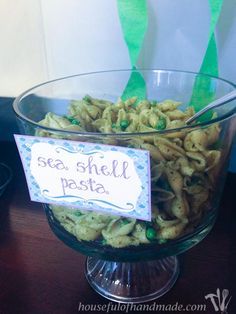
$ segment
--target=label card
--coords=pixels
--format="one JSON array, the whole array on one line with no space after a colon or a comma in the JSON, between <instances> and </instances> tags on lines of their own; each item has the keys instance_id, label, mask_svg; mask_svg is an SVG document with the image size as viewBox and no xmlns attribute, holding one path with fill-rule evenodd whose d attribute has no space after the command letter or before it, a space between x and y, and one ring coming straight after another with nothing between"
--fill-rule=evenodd
<instances>
[{"instance_id":1,"label":"label card","mask_svg":"<svg viewBox=\"0 0 236 314\"><path fill-rule=\"evenodd\" d=\"M142 150L125 147L57 139L50 138L19 135L15 135L15 138L25 172L27 182L31 200L38 202L68 206L86 210L98 211L112 215L124 216L149 221L151 220L151 197L150 160L149 151Z\"/></svg>"}]
</instances>

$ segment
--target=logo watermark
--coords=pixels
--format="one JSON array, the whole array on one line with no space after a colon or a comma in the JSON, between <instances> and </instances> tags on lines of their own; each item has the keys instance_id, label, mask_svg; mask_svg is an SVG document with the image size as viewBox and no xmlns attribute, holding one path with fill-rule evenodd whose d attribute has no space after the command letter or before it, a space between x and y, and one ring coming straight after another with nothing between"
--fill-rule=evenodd
<instances>
[{"instance_id":1,"label":"logo watermark","mask_svg":"<svg viewBox=\"0 0 236 314\"><path fill-rule=\"evenodd\" d=\"M210 299L215 311L218 312L220 311L223 314L224 312L224 314L228 313L227 310L229 304L231 300L232 296L229 295L229 290L227 289L223 289L221 293L219 288L217 288L216 293L217 294L211 293L205 296L205 299Z\"/></svg>"},{"instance_id":2,"label":"logo watermark","mask_svg":"<svg viewBox=\"0 0 236 314\"><path fill-rule=\"evenodd\" d=\"M189 304L185 305L178 302L171 304L161 304L154 302L151 304L142 303L138 304L134 303L116 303L110 302L103 304L84 304L80 301L78 308L78 312L89 312L87 313L96 312L105 312L103 313L118 312L128 313L131 311L136 311L140 313L145 312L179 312L181 313L186 312L198 313L203 312L208 313L209 311L208 302L200 304ZM220 314L228 314L227 310L232 297L228 289L224 289L221 291L218 287L215 293L210 293L205 296L205 300L210 300L209 306L211 306L211 314L213 309Z\"/></svg>"},{"instance_id":3,"label":"logo watermark","mask_svg":"<svg viewBox=\"0 0 236 314\"><path fill-rule=\"evenodd\" d=\"M118 312L129 313L129 311L136 311L142 313L146 311L149 312L181 312L179 313L186 312L190 312L194 313L201 312L206 312L207 307L206 304L190 304L184 305L177 302L174 304L159 304L155 302L151 304L146 304L140 303L142 304L129 303L125 304L119 303L114 303L110 302L106 304L84 304L80 302L78 308L78 312L103 312L107 313L114 312Z\"/></svg>"}]
</instances>

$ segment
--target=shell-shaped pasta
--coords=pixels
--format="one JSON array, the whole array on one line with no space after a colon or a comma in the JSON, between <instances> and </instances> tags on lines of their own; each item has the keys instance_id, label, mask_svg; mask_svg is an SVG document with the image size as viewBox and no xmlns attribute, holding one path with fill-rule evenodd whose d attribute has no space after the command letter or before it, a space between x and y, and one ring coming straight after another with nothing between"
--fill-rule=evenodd
<instances>
[{"instance_id":1,"label":"shell-shaped pasta","mask_svg":"<svg viewBox=\"0 0 236 314\"><path fill-rule=\"evenodd\" d=\"M207 190L212 189L212 186L208 178L208 176L201 172L197 173L197 172L191 177L185 177L184 180L184 190L189 194L197 194L203 191L203 190Z\"/></svg>"},{"instance_id":2,"label":"shell-shaped pasta","mask_svg":"<svg viewBox=\"0 0 236 314\"><path fill-rule=\"evenodd\" d=\"M85 129L78 125L75 125L71 124L64 129L65 130L69 131L73 131L84 132L85 130Z\"/></svg>"},{"instance_id":3,"label":"shell-shaped pasta","mask_svg":"<svg viewBox=\"0 0 236 314\"><path fill-rule=\"evenodd\" d=\"M71 106L70 107L70 114L80 121L81 125L90 125L93 119L91 114L90 114L88 109L90 106L86 104L86 102L82 100L83 101L73 101Z\"/></svg>"},{"instance_id":4,"label":"shell-shaped pasta","mask_svg":"<svg viewBox=\"0 0 236 314\"><path fill-rule=\"evenodd\" d=\"M79 127L82 128L82 129L87 131L88 130L89 132L90 128L91 125L89 124L86 125L86 124L82 117L78 112L76 115L73 115L73 118L77 120L78 122L79 120ZM77 126L78 128L78 125L74 125Z\"/></svg>"},{"instance_id":5,"label":"shell-shaped pasta","mask_svg":"<svg viewBox=\"0 0 236 314\"><path fill-rule=\"evenodd\" d=\"M197 184L183 186L185 187L183 189L188 193L186 194L191 195L201 193L201 191L205 189L205 187L203 185L199 184L195 183Z\"/></svg>"},{"instance_id":6,"label":"shell-shaped pasta","mask_svg":"<svg viewBox=\"0 0 236 314\"><path fill-rule=\"evenodd\" d=\"M88 105L90 106L87 106L87 111L90 116L93 120L100 118L101 118L102 110L96 106L92 105Z\"/></svg>"},{"instance_id":7,"label":"shell-shaped pasta","mask_svg":"<svg viewBox=\"0 0 236 314\"><path fill-rule=\"evenodd\" d=\"M136 109L139 113L144 111L146 109L150 109L151 106L149 101L145 100L141 101L140 101L136 108Z\"/></svg>"},{"instance_id":8,"label":"shell-shaped pasta","mask_svg":"<svg viewBox=\"0 0 236 314\"><path fill-rule=\"evenodd\" d=\"M177 171L170 168L171 167L166 167L165 169L165 173L168 179L168 181L172 189L176 195L177 196L181 196L182 194L183 187L183 183L184 183L182 175Z\"/></svg>"},{"instance_id":9,"label":"shell-shaped pasta","mask_svg":"<svg viewBox=\"0 0 236 314\"><path fill-rule=\"evenodd\" d=\"M182 140L179 138L175 138L172 140L177 146L182 147L183 145L183 140Z\"/></svg>"},{"instance_id":10,"label":"shell-shaped pasta","mask_svg":"<svg viewBox=\"0 0 236 314\"><path fill-rule=\"evenodd\" d=\"M85 130L82 126L82 124L80 125L74 125L67 119L63 117L59 116L56 115L52 113L48 113L43 120L40 121L39 124L45 126L52 128L64 130L73 131L83 132ZM43 130L38 129L36 132L36 134L37 136L48 137L60 138L65 137L58 134L57 133L47 132Z\"/></svg>"},{"instance_id":11,"label":"shell-shaped pasta","mask_svg":"<svg viewBox=\"0 0 236 314\"><path fill-rule=\"evenodd\" d=\"M126 128L126 132L133 132L137 131L139 123L139 119L137 114L133 113L128 113L128 121L130 121L130 123L128 127Z\"/></svg>"},{"instance_id":12,"label":"shell-shaped pasta","mask_svg":"<svg viewBox=\"0 0 236 314\"><path fill-rule=\"evenodd\" d=\"M168 111L164 113L168 116L170 120L177 120L177 121L182 119L186 119L186 115L187 117L186 113L177 109L176 110Z\"/></svg>"},{"instance_id":13,"label":"shell-shaped pasta","mask_svg":"<svg viewBox=\"0 0 236 314\"><path fill-rule=\"evenodd\" d=\"M87 225L77 224L79 225L75 225L74 230L75 236L80 240L91 241L96 239L101 235L101 231L100 230L96 230L91 228Z\"/></svg>"},{"instance_id":14,"label":"shell-shaped pasta","mask_svg":"<svg viewBox=\"0 0 236 314\"><path fill-rule=\"evenodd\" d=\"M175 196L173 192L157 187L153 186L155 187L152 187L152 197L155 202L158 203L166 202L174 198Z\"/></svg>"},{"instance_id":15,"label":"shell-shaped pasta","mask_svg":"<svg viewBox=\"0 0 236 314\"><path fill-rule=\"evenodd\" d=\"M49 205L50 209L55 213L60 212L64 212L73 211L74 208L72 207L67 206L67 207L59 205Z\"/></svg>"},{"instance_id":16,"label":"shell-shaped pasta","mask_svg":"<svg viewBox=\"0 0 236 314\"><path fill-rule=\"evenodd\" d=\"M111 221L106 228L102 230L102 234L105 239L112 238L129 234L133 229L136 222L136 220L134 219L125 218L125 219L118 218Z\"/></svg>"},{"instance_id":17,"label":"shell-shaped pasta","mask_svg":"<svg viewBox=\"0 0 236 314\"><path fill-rule=\"evenodd\" d=\"M69 211L69 213L65 208L65 222L70 223L71 223L75 224L80 223L81 219L83 216L84 215L77 216L72 212Z\"/></svg>"},{"instance_id":18,"label":"shell-shaped pasta","mask_svg":"<svg viewBox=\"0 0 236 314\"><path fill-rule=\"evenodd\" d=\"M93 119L96 119L101 117L102 110L98 107L87 102L83 100L74 100L76 101L72 101L72 102L70 105L69 111L72 116L74 116L78 114L80 115L81 110L85 110L89 116Z\"/></svg>"},{"instance_id":19,"label":"shell-shaped pasta","mask_svg":"<svg viewBox=\"0 0 236 314\"><path fill-rule=\"evenodd\" d=\"M195 171L194 167L192 167L192 166L189 162L187 158L181 157L176 160L176 164L180 166L179 167L180 171L183 176L192 176Z\"/></svg>"},{"instance_id":20,"label":"shell-shaped pasta","mask_svg":"<svg viewBox=\"0 0 236 314\"><path fill-rule=\"evenodd\" d=\"M107 107L103 112L102 115L102 119L104 119L111 124L116 120L116 112L114 110L113 106L111 106Z\"/></svg>"},{"instance_id":21,"label":"shell-shaped pasta","mask_svg":"<svg viewBox=\"0 0 236 314\"><path fill-rule=\"evenodd\" d=\"M170 122L170 119L169 118L166 114L166 113L161 111L159 108L159 106L155 106L157 107L152 107L151 112L156 114L159 118L163 118L165 121L167 126Z\"/></svg>"},{"instance_id":22,"label":"shell-shaped pasta","mask_svg":"<svg viewBox=\"0 0 236 314\"><path fill-rule=\"evenodd\" d=\"M208 143L208 136L207 136L205 131L201 129L197 129L199 130L195 130L187 134L184 140L184 149L185 147L186 151L195 152L202 151L206 150Z\"/></svg>"},{"instance_id":23,"label":"shell-shaped pasta","mask_svg":"<svg viewBox=\"0 0 236 314\"><path fill-rule=\"evenodd\" d=\"M87 95L82 99L86 102L88 102L88 103L98 107L99 108L103 110L107 107L112 105L114 104L110 101L101 99L97 99L92 97L88 95Z\"/></svg>"},{"instance_id":24,"label":"shell-shaped pasta","mask_svg":"<svg viewBox=\"0 0 236 314\"><path fill-rule=\"evenodd\" d=\"M164 161L165 160L164 158L158 149L158 148L151 144L145 143L143 144L141 144L141 148L149 151L152 159L156 162Z\"/></svg>"},{"instance_id":25,"label":"shell-shaped pasta","mask_svg":"<svg viewBox=\"0 0 236 314\"><path fill-rule=\"evenodd\" d=\"M126 132L131 133L133 133L137 131L137 125L139 125L134 122L131 122L127 128L126 127Z\"/></svg>"},{"instance_id":26,"label":"shell-shaped pasta","mask_svg":"<svg viewBox=\"0 0 236 314\"><path fill-rule=\"evenodd\" d=\"M191 211L195 212L195 213L201 210L201 206L206 202L209 196L209 190L207 189L202 189L201 192L192 195L192 196L190 200L190 207Z\"/></svg>"},{"instance_id":27,"label":"shell-shaped pasta","mask_svg":"<svg viewBox=\"0 0 236 314\"><path fill-rule=\"evenodd\" d=\"M166 134L165 135L166 138L177 139L183 139L185 137L186 133L185 131L179 131L175 132L171 132ZM171 129L180 128L184 126L184 122L180 120L174 120L169 122L168 121L166 129Z\"/></svg>"},{"instance_id":28,"label":"shell-shaped pasta","mask_svg":"<svg viewBox=\"0 0 236 314\"><path fill-rule=\"evenodd\" d=\"M180 223L180 220L176 218L172 219L165 219L160 215L156 217L156 223L159 229L160 228L170 227Z\"/></svg>"},{"instance_id":29,"label":"shell-shaped pasta","mask_svg":"<svg viewBox=\"0 0 236 314\"><path fill-rule=\"evenodd\" d=\"M114 108L115 112L119 113L118 112L120 109L124 109L125 111L125 104L122 100L122 99L119 98L117 102L113 105L113 110Z\"/></svg>"},{"instance_id":30,"label":"shell-shaped pasta","mask_svg":"<svg viewBox=\"0 0 236 314\"><path fill-rule=\"evenodd\" d=\"M64 208L66 207L59 205L49 205L49 207L50 209L55 211L56 212L64 211Z\"/></svg>"},{"instance_id":31,"label":"shell-shaped pasta","mask_svg":"<svg viewBox=\"0 0 236 314\"><path fill-rule=\"evenodd\" d=\"M82 110L76 115L75 116L76 119L80 121L82 121L83 125L86 127L88 126L89 127L93 121L93 120L88 113L87 110L84 109Z\"/></svg>"},{"instance_id":32,"label":"shell-shaped pasta","mask_svg":"<svg viewBox=\"0 0 236 314\"><path fill-rule=\"evenodd\" d=\"M128 116L125 110L124 109L120 109L118 112L116 124L117 124L117 128L120 130L121 130L120 125L121 121L129 119L128 118Z\"/></svg>"},{"instance_id":33,"label":"shell-shaped pasta","mask_svg":"<svg viewBox=\"0 0 236 314\"><path fill-rule=\"evenodd\" d=\"M169 140L158 136L154 138L154 144L159 150L163 156L166 160L174 160L178 158L179 157L184 157L185 155L185 151L180 147L174 143Z\"/></svg>"},{"instance_id":34,"label":"shell-shaped pasta","mask_svg":"<svg viewBox=\"0 0 236 314\"><path fill-rule=\"evenodd\" d=\"M156 130L143 124L141 124L140 121L138 127L137 131L140 132L151 132L156 131ZM153 137L151 136L144 136L140 137L145 141L149 141L148 142L150 141L153 142Z\"/></svg>"},{"instance_id":35,"label":"shell-shaped pasta","mask_svg":"<svg viewBox=\"0 0 236 314\"><path fill-rule=\"evenodd\" d=\"M159 117L157 113L155 111L153 107L149 110L148 119L148 123L152 128L156 129L159 119Z\"/></svg>"},{"instance_id":36,"label":"shell-shaped pasta","mask_svg":"<svg viewBox=\"0 0 236 314\"><path fill-rule=\"evenodd\" d=\"M221 150L212 149L219 138L221 129L218 122L208 127L192 131L184 130L149 136L146 134L134 139L130 136L113 138L101 137L103 143L149 150L151 157L151 172L152 218L153 226L157 231L157 240L164 241L177 238L189 231L193 231L203 215L204 211L208 207L212 189L216 183L221 164ZM162 127L168 130L184 127L187 118L194 114L194 107L188 107L185 111L177 109L180 103L170 100L166 100L160 103L143 100L136 107L137 97L133 97L123 101L119 98L115 104L109 101L96 99L86 95L82 100L73 101L69 108L71 117L62 117L49 112L40 123L51 128L80 132L87 131L91 132L112 133L127 132L131 133L140 132L157 132L159 119L166 120ZM102 214L95 212L78 210L68 207L50 205L55 217L67 231L76 236L78 240L91 241L103 237L106 243L115 248L120 248L149 242L146 236L146 223L133 219ZM67 138L62 134L56 134L38 130L36 135ZM71 139L87 142L88 138L69 134ZM122 129L120 125L122 120L128 120L128 126ZM80 122L74 124L72 118Z\"/></svg>"},{"instance_id":37,"label":"shell-shaped pasta","mask_svg":"<svg viewBox=\"0 0 236 314\"><path fill-rule=\"evenodd\" d=\"M75 233L74 229L75 225L70 224L72 223L64 222L65 221L61 222L61 224L64 228L65 230L74 235L75 235Z\"/></svg>"},{"instance_id":38,"label":"shell-shaped pasta","mask_svg":"<svg viewBox=\"0 0 236 314\"><path fill-rule=\"evenodd\" d=\"M63 208L59 208L63 206L56 206L54 207L50 206L50 208L51 208L56 219L57 219L61 222L65 222L67 217L67 213L64 207Z\"/></svg>"},{"instance_id":39,"label":"shell-shaped pasta","mask_svg":"<svg viewBox=\"0 0 236 314\"><path fill-rule=\"evenodd\" d=\"M105 215L94 212L88 212L87 214L83 215L82 216L79 221L79 224L86 225L87 225L91 228L96 230L100 230L107 226L109 222L113 219L114 219L114 216Z\"/></svg>"},{"instance_id":40,"label":"shell-shaped pasta","mask_svg":"<svg viewBox=\"0 0 236 314\"><path fill-rule=\"evenodd\" d=\"M119 142L120 145L122 146L126 146L132 148L141 148L141 144L142 145L144 141L139 137L139 138L124 140L121 139Z\"/></svg>"},{"instance_id":41,"label":"shell-shaped pasta","mask_svg":"<svg viewBox=\"0 0 236 314\"><path fill-rule=\"evenodd\" d=\"M85 106L87 106L87 103L82 100L73 100L70 105L69 110L70 115L74 116L79 113L80 113L82 107L83 108Z\"/></svg>"},{"instance_id":42,"label":"shell-shaped pasta","mask_svg":"<svg viewBox=\"0 0 236 314\"><path fill-rule=\"evenodd\" d=\"M150 113L150 114L148 118L148 122L151 126L152 128L156 128L157 124L159 119L157 115L153 113Z\"/></svg>"},{"instance_id":43,"label":"shell-shaped pasta","mask_svg":"<svg viewBox=\"0 0 236 314\"><path fill-rule=\"evenodd\" d=\"M161 163L153 164L155 165L151 167L151 181L154 182L158 181L158 180L162 175L164 172L164 167L165 167L164 163L160 162Z\"/></svg>"},{"instance_id":44,"label":"shell-shaped pasta","mask_svg":"<svg viewBox=\"0 0 236 314\"><path fill-rule=\"evenodd\" d=\"M207 136L208 140L208 144L209 146L213 144L218 140L220 133L221 129L218 123L216 123L212 125L205 129L205 132Z\"/></svg>"},{"instance_id":45,"label":"shell-shaped pasta","mask_svg":"<svg viewBox=\"0 0 236 314\"><path fill-rule=\"evenodd\" d=\"M179 128L184 126L186 124L181 120L171 120L173 121L169 121L168 125L167 123L167 128L170 129ZM184 136L184 133L182 132L177 132L183 134Z\"/></svg>"},{"instance_id":46,"label":"shell-shaped pasta","mask_svg":"<svg viewBox=\"0 0 236 314\"><path fill-rule=\"evenodd\" d=\"M217 150L209 150L211 151L206 151L203 153L206 158L207 162L207 168L206 166L205 171L208 171L215 167L215 166L219 164L221 156L221 152Z\"/></svg>"},{"instance_id":47,"label":"shell-shaped pasta","mask_svg":"<svg viewBox=\"0 0 236 314\"><path fill-rule=\"evenodd\" d=\"M187 118L191 117L195 114L195 110L193 106L189 106L185 111L186 117Z\"/></svg>"},{"instance_id":48,"label":"shell-shaped pasta","mask_svg":"<svg viewBox=\"0 0 236 314\"><path fill-rule=\"evenodd\" d=\"M132 236L136 238L140 243L149 243L151 242L147 239L146 234L146 226L144 224L138 223L137 223L134 228L133 233L132 231Z\"/></svg>"},{"instance_id":49,"label":"shell-shaped pasta","mask_svg":"<svg viewBox=\"0 0 236 314\"><path fill-rule=\"evenodd\" d=\"M113 133L113 131L110 123L105 119L99 119L97 120L96 120L92 123L93 127L97 128L95 129L103 133Z\"/></svg>"},{"instance_id":50,"label":"shell-shaped pasta","mask_svg":"<svg viewBox=\"0 0 236 314\"><path fill-rule=\"evenodd\" d=\"M204 171L206 167L206 159L203 154L205 153L193 152L186 152L187 157L190 159L190 162L193 168L197 171Z\"/></svg>"},{"instance_id":51,"label":"shell-shaped pasta","mask_svg":"<svg viewBox=\"0 0 236 314\"><path fill-rule=\"evenodd\" d=\"M181 103L182 102L178 102L171 100L167 99L157 104L158 109L164 112L167 111L172 111L176 109Z\"/></svg>"},{"instance_id":52,"label":"shell-shaped pasta","mask_svg":"<svg viewBox=\"0 0 236 314\"><path fill-rule=\"evenodd\" d=\"M189 205L184 194L181 196L175 197L172 201L170 209L170 211L175 217L180 219L184 219L188 216L189 212Z\"/></svg>"},{"instance_id":53,"label":"shell-shaped pasta","mask_svg":"<svg viewBox=\"0 0 236 314\"><path fill-rule=\"evenodd\" d=\"M187 222L185 221L180 221L178 224L168 227L161 228L159 231L159 235L161 239L165 239L167 240L171 239L175 239L179 237L182 233L183 234L185 228L187 224Z\"/></svg>"},{"instance_id":54,"label":"shell-shaped pasta","mask_svg":"<svg viewBox=\"0 0 236 314\"><path fill-rule=\"evenodd\" d=\"M180 167L179 163L176 162L180 159L179 158L173 161L170 161L166 162L166 165L172 169L175 170L179 170L180 168ZM181 156L180 158L182 158Z\"/></svg>"},{"instance_id":55,"label":"shell-shaped pasta","mask_svg":"<svg viewBox=\"0 0 236 314\"><path fill-rule=\"evenodd\" d=\"M40 125L52 128L59 129L64 129L69 126L71 125L71 124L68 119L67 119L63 117L50 112L48 113L47 113L44 119L40 121L39 122Z\"/></svg>"},{"instance_id":56,"label":"shell-shaped pasta","mask_svg":"<svg viewBox=\"0 0 236 314\"><path fill-rule=\"evenodd\" d=\"M136 97L132 97L128 99L124 102L124 107L126 110L130 110L130 106L132 109L132 107L136 102L138 98L135 96Z\"/></svg>"},{"instance_id":57,"label":"shell-shaped pasta","mask_svg":"<svg viewBox=\"0 0 236 314\"><path fill-rule=\"evenodd\" d=\"M138 138L144 142L152 144L154 144L154 136L150 135L145 136L143 135ZM148 131L144 131L147 132L152 132L155 130L151 128L148 128ZM137 130L139 132L141 132L139 128L139 126ZM147 130L147 127L146 128Z\"/></svg>"},{"instance_id":58,"label":"shell-shaped pasta","mask_svg":"<svg viewBox=\"0 0 236 314\"><path fill-rule=\"evenodd\" d=\"M149 126L149 118L151 111L150 109L144 109L139 113L138 118L139 122L142 126L142 124L146 126Z\"/></svg>"},{"instance_id":59,"label":"shell-shaped pasta","mask_svg":"<svg viewBox=\"0 0 236 314\"><path fill-rule=\"evenodd\" d=\"M106 241L108 245L110 245L115 248L121 248L129 246L136 246L140 243L138 239L132 236L122 235L124 236L119 236L111 238L107 238Z\"/></svg>"}]
</instances>

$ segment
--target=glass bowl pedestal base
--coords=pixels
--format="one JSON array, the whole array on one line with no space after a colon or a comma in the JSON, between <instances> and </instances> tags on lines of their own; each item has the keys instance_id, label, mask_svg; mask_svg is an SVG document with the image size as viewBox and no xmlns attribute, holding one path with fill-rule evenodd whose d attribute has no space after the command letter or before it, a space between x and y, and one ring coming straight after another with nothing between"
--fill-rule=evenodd
<instances>
[{"instance_id":1,"label":"glass bowl pedestal base","mask_svg":"<svg viewBox=\"0 0 236 314\"><path fill-rule=\"evenodd\" d=\"M134 262L118 262L106 261L93 257L88 257L86 263L85 275L90 285L97 293L110 300L121 303L138 303L151 301L163 295L170 290L177 280L179 273L179 263L176 256L172 256L154 261Z\"/></svg>"}]
</instances>

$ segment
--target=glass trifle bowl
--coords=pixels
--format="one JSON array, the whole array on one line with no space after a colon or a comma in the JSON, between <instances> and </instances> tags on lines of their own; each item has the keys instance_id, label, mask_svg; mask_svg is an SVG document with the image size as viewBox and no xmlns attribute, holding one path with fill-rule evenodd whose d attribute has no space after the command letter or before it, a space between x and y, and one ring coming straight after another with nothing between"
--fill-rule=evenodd
<instances>
[{"instance_id":1,"label":"glass trifle bowl","mask_svg":"<svg viewBox=\"0 0 236 314\"><path fill-rule=\"evenodd\" d=\"M149 185L149 194L146 202L142 209L142 213L149 211L149 219L125 213L117 207L109 212L111 205L98 206L95 199L82 198L84 182L80 187L81 194L74 195L66 204L59 201L43 203L50 227L57 237L70 247L88 256L86 262L85 275L89 283L99 294L113 301L134 303L150 301L166 293L174 285L179 273L179 264L176 256L194 246L206 236L214 225L227 171L230 151L233 135L232 128L235 111L235 102L231 101L204 116L199 121L187 126L185 121L212 100L220 97L235 89L234 85L225 80L196 73L164 70L141 70L137 73L133 70L118 70L81 74L50 81L35 87L21 94L14 102L14 109L21 133L53 142L53 138L64 142L64 148L69 150L71 143L78 143L78 147L86 150L89 145L94 144L93 149L109 149L110 145L115 155L122 149L138 156L146 151L150 159L140 171L149 174L142 182L142 189ZM137 87L132 95L132 88L123 100L122 95L132 74L141 75L145 78L145 99L136 98ZM125 187L120 184L116 188L119 199L129 199L134 191L135 185L131 184ZM90 164L92 180L97 178L95 167ZM103 165L103 174L107 175L108 166ZM128 176L123 167L123 176ZM76 200L83 199L79 206ZM95 153L87 150L87 155ZM104 197L103 204L108 203Z\"/></svg>"}]
</instances>

